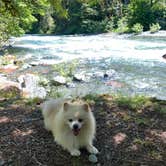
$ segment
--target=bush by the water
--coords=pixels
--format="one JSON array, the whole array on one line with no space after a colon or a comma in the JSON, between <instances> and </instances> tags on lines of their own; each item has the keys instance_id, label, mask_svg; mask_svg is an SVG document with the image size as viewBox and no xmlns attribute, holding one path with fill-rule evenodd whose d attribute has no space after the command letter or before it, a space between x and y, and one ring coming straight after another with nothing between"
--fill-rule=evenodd
<instances>
[{"instance_id":1,"label":"bush by the water","mask_svg":"<svg viewBox=\"0 0 166 166\"><path fill-rule=\"evenodd\" d=\"M122 33L130 32L129 31L129 26L128 28L127 18L126 17L122 17L122 18L118 20L117 25L118 26L116 30L114 31L121 34Z\"/></svg>"},{"instance_id":2,"label":"bush by the water","mask_svg":"<svg viewBox=\"0 0 166 166\"><path fill-rule=\"evenodd\" d=\"M164 0L153 1L151 0L135 0L131 1L127 0L123 1L116 0L112 1L98 0L85 0L87 1L77 0L72 1L58 0L55 1L49 0L48 1L44 0L32 1L32 2L20 0L12 3L9 1L0 0L0 11L1 15L0 20L0 49L4 44L12 36L18 36L24 33L29 33L58 34L90 34L107 32L116 30L119 33L124 33L129 31L137 23L141 24L144 28L144 30L149 30L149 25L152 25L154 23L158 23L162 30L166 30L166 4ZM139 32L138 27L133 28L137 32Z\"/></svg>"},{"instance_id":3,"label":"bush by the water","mask_svg":"<svg viewBox=\"0 0 166 166\"><path fill-rule=\"evenodd\" d=\"M132 27L132 31L137 34L144 32L143 31L143 26L139 23L138 23L134 24L134 26Z\"/></svg>"},{"instance_id":4,"label":"bush by the water","mask_svg":"<svg viewBox=\"0 0 166 166\"><path fill-rule=\"evenodd\" d=\"M161 26L157 23L155 24L151 24L150 27L150 32L153 33L158 32L161 28Z\"/></svg>"}]
</instances>

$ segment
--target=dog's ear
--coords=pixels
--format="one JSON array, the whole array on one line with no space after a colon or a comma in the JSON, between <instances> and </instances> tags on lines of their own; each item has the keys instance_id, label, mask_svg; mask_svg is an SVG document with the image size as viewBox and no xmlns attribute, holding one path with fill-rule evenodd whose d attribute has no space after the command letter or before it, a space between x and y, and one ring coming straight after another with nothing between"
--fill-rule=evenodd
<instances>
[{"instance_id":1,"label":"dog's ear","mask_svg":"<svg viewBox=\"0 0 166 166\"><path fill-rule=\"evenodd\" d=\"M85 103L84 105L83 103L83 109L88 112L89 110L90 112L90 109L89 104Z\"/></svg>"},{"instance_id":2,"label":"dog's ear","mask_svg":"<svg viewBox=\"0 0 166 166\"><path fill-rule=\"evenodd\" d=\"M67 111L69 106L69 103L65 102L64 105L64 110Z\"/></svg>"}]
</instances>

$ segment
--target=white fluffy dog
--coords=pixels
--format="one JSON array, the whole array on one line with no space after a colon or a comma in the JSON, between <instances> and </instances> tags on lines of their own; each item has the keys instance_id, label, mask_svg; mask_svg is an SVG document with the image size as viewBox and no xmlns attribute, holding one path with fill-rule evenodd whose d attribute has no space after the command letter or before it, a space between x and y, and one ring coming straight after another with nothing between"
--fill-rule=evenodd
<instances>
[{"instance_id":1,"label":"white fluffy dog","mask_svg":"<svg viewBox=\"0 0 166 166\"><path fill-rule=\"evenodd\" d=\"M48 130L52 131L53 137L54 135L54 140L59 144L65 149L69 151L71 155L75 156L79 156L80 152L79 148L84 147L91 153L97 154L98 150L93 146L93 140L95 136L96 128L96 126L95 119L91 110L88 104L82 101L73 101L73 102L67 99L66 99L58 98L60 99L46 101L42 106L42 113L44 118L45 128Z\"/></svg>"}]
</instances>

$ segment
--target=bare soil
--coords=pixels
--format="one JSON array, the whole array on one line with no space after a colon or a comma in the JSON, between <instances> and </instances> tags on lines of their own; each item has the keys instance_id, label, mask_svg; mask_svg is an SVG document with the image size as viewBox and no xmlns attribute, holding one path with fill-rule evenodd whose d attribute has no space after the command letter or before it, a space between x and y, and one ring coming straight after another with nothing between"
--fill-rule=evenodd
<instances>
[{"instance_id":1,"label":"bare soil","mask_svg":"<svg viewBox=\"0 0 166 166\"><path fill-rule=\"evenodd\" d=\"M0 101L0 166L68 166L88 166L92 165L103 166L166 166L166 116L160 112L155 110L152 106L148 106L140 110L134 110L120 106L114 102L109 98L101 98L93 103L91 103L91 106L97 121L97 132L96 139L93 144L98 148L100 152L97 156L98 162L94 164L88 160L89 154L83 149L80 157L71 157L69 153L65 151L58 145L54 142L52 134L44 129L43 119L39 108L37 104L29 105L23 101ZM166 102L161 102L162 109L166 109Z\"/></svg>"}]
</instances>

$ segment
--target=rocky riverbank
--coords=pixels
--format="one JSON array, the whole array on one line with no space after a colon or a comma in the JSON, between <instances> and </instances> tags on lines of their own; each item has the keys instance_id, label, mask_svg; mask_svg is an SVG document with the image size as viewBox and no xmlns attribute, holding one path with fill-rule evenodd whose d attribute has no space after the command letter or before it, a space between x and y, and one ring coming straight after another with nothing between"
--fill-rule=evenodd
<instances>
[{"instance_id":1,"label":"rocky riverbank","mask_svg":"<svg viewBox=\"0 0 166 166\"><path fill-rule=\"evenodd\" d=\"M97 80L102 81L104 86L110 86L114 88L120 88L124 86L124 84L113 79L117 73L113 69L102 71L96 71L89 73L87 73L77 68L76 64L70 63L63 63L57 64L53 66L52 65L36 64L30 64L24 63L23 59L18 59L14 56L10 55L6 55L0 58L0 72L1 70L0 79L0 90L4 93L1 93L1 97L8 97L5 95L11 93L10 97L15 95L27 98L40 98L45 99L43 98L49 97L50 92L55 90L55 94L51 93L53 98L56 93L61 93L56 90L58 89L64 89L70 91L65 94L58 94L60 95L70 97L72 94L73 89L77 89L78 86L82 85L86 85L90 84L93 80ZM79 92L78 94L74 94L79 97ZM17 94L16 92L15 88L17 90ZM89 92L87 91L85 94Z\"/></svg>"}]
</instances>

